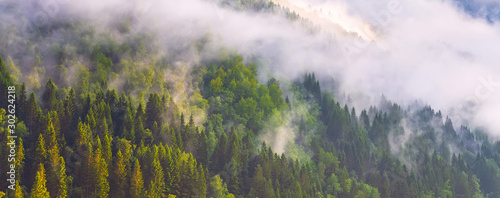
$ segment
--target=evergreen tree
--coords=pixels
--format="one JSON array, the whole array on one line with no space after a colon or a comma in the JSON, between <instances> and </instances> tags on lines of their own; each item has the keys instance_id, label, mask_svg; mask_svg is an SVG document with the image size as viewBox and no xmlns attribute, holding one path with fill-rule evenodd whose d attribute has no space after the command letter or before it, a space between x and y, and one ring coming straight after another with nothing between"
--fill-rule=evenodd
<instances>
[{"instance_id":1,"label":"evergreen tree","mask_svg":"<svg viewBox=\"0 0 500 198\"><path fill-rule=\"evenodd\" d=\"M165 188L164 173L157 156L154 159L152 166L153 166L153 172L154 178L150 181L150 185L148 191L148 196L151 198L158 198L165 197Z\"/></svg>"},{"instance_id":2,"label":"evergreen tree","mask_svg":"<svg viewBox=\"0 0 500 198\"><path fill-rule=\"evenodd\" d=\"M228 157L226 157L226 154L228 146L227 147L228 142L227 137L225 133L222 133L221 136L212 156L210 169L214 171L213 172L217 173L220 172L225 165Z\"/></svg>"},{"instance_id":3,"label":"evergreen tree","mask_svg":"<svg viewBox=\"0 0 500 198\"><path fill-rule=\"evenodd\" d=\"M50 167L47 172L48 172L47 181L47 187L49 191L54 197L62 198L67 196L66 170L64 158L60 156L57 142L56 141L55 132L49 133L52 135L51 142L53 142L49 149L48 156L48 167ZM49 131L54 131L52 125L49 125Z\"/></svg>"},{"instance_id":4,"label":"evergreen tree","mask_svg":"<svg viewBox=\"0 0 500 198\"><path fill-rule=\"evenodd\" d=\"M140 165L138 160L136 159L134 167L130 181L130 196L135 197L143 197L144 195L144 183L143 179Z\"/></svg>"},{"instance_id":5,"label":"evergreen tree","mask_svg":"<svg viewBox=\"0 0 500 198\"><path fill-rule=\"evenodd\" d=\"M8 103L7 93L8 87L8 86L12 85L12 83L10 75L7 69L7 66L4 60L0 57L0 90L4 93L0 94L0 108L6 108Z\"/></svg>"},{"instance_id":6,"label":"evergreen tree","mask_svg":"<svg viewBox=\"0 0 500 198\"><path fill-rule=\"evenodd\" d=\"M127 174L123 156L120 150L118 150L113 168L113 174L111 178L111 189L110 193L112 197L116 197L120 198L122 197L126 197L126 189L129 189L126 187L127 181ZM142 178L142 173L141 176Z\"/></svg>"},{"instance_id":7,"label":"evergreen tree","mask_svg":"<svg viewBox=\"0 0 500 198\"><path fill-rule=\"evenodd\" d=\"M16 168L16 178L23 178L25 159L25 155L24 153L25 151L22 138L19 138L19 142L17 146L18 147L16 153L15 160L14 164Z\"/></svg>"},{"instance_id":8,"label":"evergreen tree","mask_svg":"<svg viewBox=\"0 0 500 198\"><path fill-rule=\"evenodd\" d=\"M14 197L17 198L24 198L24 193L22 188L19 184L19 180L16 180L15 190Z\"/></svg>"},{"instance_id":9,"label":"evergreen tree","mask_svg":"<svg viewBox=\"0 0 500 198\"><path fill-rule=\"evenodd\" d=\"M21 121L25 121L27 108L27 95L25 83L23 82L19 91L17 95L17 101L16 99L17 104L16 106L17 112L17 116Z\"/></svg>"},{"instance_id":10,"label":"evergreen tree","mask_svg":"<svg viewBox=\"0 0 500 198\"><path fill-rule=\"evenodd\" d=\"M104 159L108 167L111 167L112 159L111 141L112 141L110 137L107 132L103 134L103 140L104 138L103 147L103 151L102 156L103 154L103 159Z\"/></svg>"},{"instance_id":11,"label":"evergreen tree","mask_svg":"<svg viewBox=\"0 0 500 198\"><path fill-rule=\"evenodd\" d=\"M45 86L45 89L42 96L42 103L44 108L50 110L52 110L57 100L57 86L51 81L50 77Z\"/></svg>"},{"instance_id":12,"label":"evergreen tree","mask_svg":"<svg viewBox=\"0 0 500 198\"><path fill-rule=\"evenodd\" d=\"M35 153L35 157L34 166L36 166L36 164L40 164L40 163L44 164L46 161L47 157L47 153L46 148L45 141L42 134L39 134L38 142L37 143L37 147Z\"/></svg>"},{"instance_id":13,"label":"evergreen tree","mask_svg":"<svg viewBox=\"0 0 500 198\"><path fill-rule=\"evenodd\" d=\"M43 166L43 164L39 164L38 169L36 176L35 184L33 185L30 196L32 198L50 198L50 196L49 192L46 187L45 170Z\"/></svg>"},{"instance_id":14,"label":"evergreen tree","mask_svg":"<svg viewBox=\"0 0 500 198\"><path fill-rule=\"evenodd\" d=\"M109 188L109 184L107 180L108 178L108 169L107 164L105 160L102 156L102 148L101 143L99 138L97 137L97 147L94 154L93 153L92 169L94 177L93 185L95 185L95 190L94 188L93 196L103 198L108 197Z\"/></svg>"},{"instance_id":15,"label":"evergreen tree","mask_svg":"<svg viewBox=\"0 0 500 198\"><path fill-rule=\"evenodd\" d=\"M231 145L229 153L231 158L229 166L230 166L230 170L229 173L230 175L229 184L228 188L230 193L236 194L240 194L240 190L241 178L239 174L240 172L242 160L241 161L240 151L240 147L241 141L238 136L236 131L232 127L231 137L230 141Z\"/></svg>"},{"instance_id":16,"label":"evergreen tree","mask_svg":"<svg viewBox=\"0 0 500 198\"><path fill-rule=\"evenodd\" d=\"M158 95L159 94L153 93L150 96L146 105L146 111L145 115L146 121L146 128L152 129L153 125L156 122L160 127L162 123L162 118L161 113L163 109L162 106L163 106L161 100Z\"/></svg>"}]
</instances>

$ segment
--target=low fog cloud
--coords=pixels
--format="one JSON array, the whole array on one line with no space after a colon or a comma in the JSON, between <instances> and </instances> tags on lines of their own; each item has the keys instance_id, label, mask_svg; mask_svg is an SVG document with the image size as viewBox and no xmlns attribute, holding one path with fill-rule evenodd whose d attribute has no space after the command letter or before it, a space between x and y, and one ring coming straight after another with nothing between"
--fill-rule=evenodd
<instances>
[{"instance_id":1,"label":"low fog cloud","mask_svg":"<svg viewBox=\"0 0 500 198\"><path fill-rule=\"evenodd\" d=\"M416 100L422 101L450 116L456 124L468 124L474 127L484 126L493 134L500 135L500 122L496 121L500 106L500 82L498 54L500 50L500 26L482 18L475 18L461 9L451 0L438 1L430 0L413 1L409 0L356 1L340 0L288 0L286 4L317 27L319 31L307 28L301 20L293 22L281 16L269 13L255 13L248 11L240 11L218 6L218 2L199 0L173 1L144 0L108 1L89 0L85 1L59 1L51 0L50 4L39 1L40 6L27 6L23 15L30 15L28 25L34 25L63 17L92 21L96 26L104 28L118 20L130 19L132 32L146 32L154 36L155 44L161 49L158 53L175 54L188 63L188 67L203 64L204 60L215 59L220 48L235 49L247 59L258 59L266 69L260 70L291 79L300 78L304 72L315 72L317 76L333 78L340 83L340 92L351 96L352 104L359 108L366 108L370 105L377 104L382 94L391 100L406 106ZM197 49L193 42L202 39L207 40L202 50ZM14 16L1 16L3 20L14 20ZM32 13L40 13L40 17L34 17Z\"/></svg>"}]
</instances>

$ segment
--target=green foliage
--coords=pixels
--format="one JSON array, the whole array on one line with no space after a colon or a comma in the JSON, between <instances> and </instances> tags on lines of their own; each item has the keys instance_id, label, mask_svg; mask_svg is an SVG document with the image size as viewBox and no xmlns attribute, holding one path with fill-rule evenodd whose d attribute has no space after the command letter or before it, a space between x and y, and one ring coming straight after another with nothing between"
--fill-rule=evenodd
<instances>
[{"instance_id":1,"label":"green foliage","mask_svg":"<svg viewBox=\"0 0 500 198\"><path fill-rule=\"evenodd\" d=\"M264 84L258 84L256 65L244 62L241 56L232 54L203 67L192 69L190 74L184 65L174 69L164 60L156 60L147 53L153 51L142 41L121 44L111 38L105 38L102 44L85 44L84 40L76 51L89 57L88 66L67 59L75 56L61 44L53 45L54 55L58 57L57 71L75 73L75 79L66 82L63 75L45 79L43 63L40 56L35 58L35 66L31 74L25 75L26 85L18 85L14 77L21 79L12 60L8 65L0 59L0 86L17 85L19 111L16 129L19 139L16 163L19 190L15 192L19 198L31 189L31 197L120 197L374 197L493 197L498 196L500 143L491 141L485 136L465 128L455 129L450 119L443 120L440 113L426 106L408 113L398 105L384 100L380 106L360 111L359 117L355 109L340 103L327 91L322 91L314 74L308 74L299 82L282 86L274 77ZM277 129L289 136L279 154L274 151L281 142L274 140L269 148L263 140L271 136ZM398 154L391 150L391 142L410 132L407 128L420 132L411 136L411 141L403 142ZM0 142L8 142L4 132L5 112L2 108L2 134ZM41 79L48 80L43 90L37 90L36 83ZM457 157L449 148L457 149L462 152ZM1 171L7 170L7 163L0 163ZM5 148L1 148L0 155L7 157ZM119 96L112 87L123 91ZM35 93L41 96L39 105ZM34 90L28 96L25 90ZM126 24L121 31L127 32ZM291 87L287 91L280 87Z\"/></svg>"},{"instance_id":2,"label":"green foliage","mask_svg":"<svg viewBox=\"0 0 500 198\"><path fill-rule=\"evenodd\" d=\"M20 70L14 63L11 57L8 57L7 60L6 69L10 75L11 82L15 84L20 83L21 77L22 79L22 74Z\"/></svg>"},{"instance_id":3,"label":"green foliage","mask_svg":"<svg viewBox=\"0 0 500 198\"><path fill-rule=\"evenodd\" d=\"M144 182L142 174L140 165L138 160L136 159L134 166L134 167L130 181L130 196L135 197L140 197L144 196ZM118 189L116 190L120 190L122 189Z\"/></svg>"},{"instance_id":4,"label":"green foliage","mask_svg":"<svg viewBox=\"0 0 500 198\"><path fill-rule=\"evenodd\" d=\"M234 195L228 192L228 190L225 183L223 181L219 175L216 175L211 178L210 177L210 182L208 186L208 193L207 195L211 197L218 197L229 198L234 197Z\"/></svg>"},{"instance_id":5,"label":"green foliage","mask_svg":"<svg viewBox=\"0 0 500 198\"><path fill-rule=\"evenodd\" d=\"M46 185L45 170L42 164L39 164L37 173L36 174L35 184L34 184L31 192L30 195L31 198L50 198L50 195L48 191L47 190Z\"/></svg>"}]
</instances>

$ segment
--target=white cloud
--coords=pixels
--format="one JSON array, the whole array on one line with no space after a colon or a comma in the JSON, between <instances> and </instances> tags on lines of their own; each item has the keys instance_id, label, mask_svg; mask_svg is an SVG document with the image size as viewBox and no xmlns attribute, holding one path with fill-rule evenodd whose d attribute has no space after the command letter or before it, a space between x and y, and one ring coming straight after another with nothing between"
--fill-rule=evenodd
<instances>
[{"instance_id":1,"label":"white cloud","mask_svg":"<svg viewBox=\"0 0 500 198\"><path fill-rule=\"evenodd\" d=\"M492 82L500 82L499 54L500 50L500 25L489 23L485 19L474 18L455 6L451 0L406 0L354 1L348 0L314 1L289 0L287 4L293 5L328 33L313 33L299 23L292 23L285 18L266 13L238 12L215 6L213 2L197 0L173 1L144 0L112 1L86 0L61 5L59 16L76 16L105 24L126 13L133 13L134 18L132 30L154 32L157 43L167 53L176 53L180 49L188 51L182 53L182 58L195 64L213 55L212 50L222 46L237 50L246 57L257 57L263 59L271 72L293 78L299 77L304 71L312 71L321 76L331 76L341 82L342 92L355 95L360 92L370 96L372 104L377 104L379 97L384 93L388 99L405 105L417 100L423 101L451 116L455 120L472 120L473 126L485 125L492 133L500 135L500 124L496 124L497 114L500 110L500 87L495 86L491 89L486 89L480 79L490 76ZM205 51L197 55L193 41L206 36L210 37L210 42ZM465 112L461 108L467 100L472 100L478 104L475 113ZM362 34L364 39L358 38L344 31ZM481 94L487 93L488 97L477 97L477 89ZM366 107L365 102L358 102L359 107Z\"/></svg>"}]
</instances>

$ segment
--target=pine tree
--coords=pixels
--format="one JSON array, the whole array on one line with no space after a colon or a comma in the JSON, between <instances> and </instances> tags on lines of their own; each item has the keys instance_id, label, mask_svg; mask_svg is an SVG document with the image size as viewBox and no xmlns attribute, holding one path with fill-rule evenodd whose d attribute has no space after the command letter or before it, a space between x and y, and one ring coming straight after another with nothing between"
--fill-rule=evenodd
<instances>
[{"instance_id":1,"label":"pine tree","mask_svg":"<svg viewBox=\"0 0 500 198\"><path fill-rule=\"evenodd\" d=\"M18 94L18 99L16 100L17 104L16 107L17 112L17 116L21 121L25 121L27 108L27 96L25 83L23 81L23 84L22 84Z\"/></svg>"},{"instance_id":2,"label":"pine tree","mask_svg":"<svg viewBox=\"0 0 500 198\"><path fill-rule=\"evenodd\" d=\"M271 180L267 181L263 174L263 170L261 166L257 164L257 167L255 171L254 176L252 180L252 187L255 191L256 195L256 197L274 197L274 193Z\"/></svg>"},{"instance_id":3,"label":"pine tree","mask_svg":"<svg viewBox=\"0 0 500 198\"><path fill-rule=\"evenodd\" d=\"M47 158L47 153L45 143L45 141L42 134L39 134L38 142L37 143L37 147L35 153L35 157L34 166L36 166L36 164L45 163Z\"/></svg>"},{"instance_id":4,"label":"pine tree","mask_svg":"<svg viewBox=\"0 0 500 198\"><path fill-rule=\"evenodd\" d=\"M198 172L197 179L198 183L197 185L198 189L198 193L197 195L201 197L206 197L207 186L205 169L204 169L202 164L199 164L197 172Z\"/></svg>"},{"instance_id":5,"label":"pine tree","mask_svg":"<svg viewBox=\"0 0 500 198\"><path fill-rule=\"evenodd\" d=\"M119 197L117 198L125 197L126 195L126 191L124 190L129 189L126 187L127 179L127 174L123 156L120 150L118 150L113 168L113 175L111 179L112 180L111 187L111 195L114 197Z\"/></svg>"},{"instance_id":6,"label":"pine tree","mask_svg":"<svg viewBox=\"0 0 500 198\"><path fill-rule=\"evenodd\" d=\"M74 132L77 128L77 112L75 93L73 89L70 89L70 90L63 103L64 109L62 113L58 115L60 115L60 120L62 136L66 139L66 140L70 147L74 144L75 138L75 134Z\"/></svg>"},{"instance_id":7,"label":"pine tree","mask_svg":"<svg viewBox=\"0 0 500 198\"><path fill-rule=\"evenodd\" d=\"M175 149L179 148L178 145L177 141L177 137L174 127L170 127L169 133L169 137L168 140L169 138L168 146L169 144L171 148Z\"/></svg>"},{"instance_id":8,"label":"pine tree","mask_svg":"<svg viewBox=\"0 0 500 198\"><path fill-rule=\"evenodd\" d=\"M136 134L135 135L136 131L134 129L134 123L139 121L137 120L134 121L134 118L131 110L129 106L126 111L123 123L122 130L117 135L127 139L128 140L135 142ZM138 135L139 140L140 139L142 139L142 137L140 133ZM138 119L140 118L135 118Z\"/></svg>"},{"instance_id":9,"label":"pine tree","mask_svg":"<svg viewBox=\"0 0 500 198\"><path fill-rule=\"evenodd\" d=\"M24 198L24 193L22 188L19 184L19 180L20 179L16 180L15 190L14 197L17 198Z\"/></svg>"},{"instance_id":10,"label":"pine tree","mask_svg":"<svg viewBox=\"0 0 500 198\"><path fill-rule=\"evenodd\" d=\"M85 153L88 153L88 146L87 146L89 142L92 142L92 133L89 125L85 123L79 122L78 126L77 133L76 145L79 152L81 152L80 154L84 155L88 155Z\"/></svg>"},{"instance_id":11,"label":"pine tree","mask_svg":"<svg viewBox=\"0 0 500 198\"><path fill-rule=\"evenodd\" d=\"M156 122L160 127L162 123L161 120L162 120L161 113L163 109L162 106L163 106L159 97L157 93L151 94L146 105L146 112L145 117L146 115L146 128L152 129L154 123Z\"/></svg>"},{"instance_id":12,"label":"pine tree","mask_svg":"<svg viewBox=\"0 0 500 198\"><path fill-rule=\"evenodd\" d=\"M181 133L178 129L177 131L174 131L176 136L176 143L178 144L176 144L178 149L182 151L184 148L184 144Z\"/></svg>"},{"instance_id":13,"label":"pine tree","mask_svg":"<svg viewBox=\"0 0 500 198\"><path fill-rule=\"evenodd\" d=\"M112 158L111 143L112 140L111 139L107 132L103 135L104 142L103 143L103 157L108 167L111 167Z\"/></svg>"},{"instance_id":14,"label":"pine tree","mask_svg":"<svg viewBox=\"0 0 500 198\"><path fill-rule=\"evenodd\" d=\"M229 155L231 156L230 163L230 170L229 174L230 174L228 190L232 193L235 194L240 194L240 190L241 178L239 174L240 173L241 165L242 161L241 163L240 149L241 141L238 136L237 133L233 127L232 129L230 141L231 143L231 149L230 147Z\"/></svg>"},{"instance_id":15,"label":"pine tree","mask_svg":"<svg viewBox=\"0 0 500 198\"><path fill-rule=\"evenodd\" d=\"M93 183L93 185L95 185L93 196L97 197L104 198L108 197L109 188L109 184L107 180L109 174L108 173L108 169L107 164L102 156L102 146L99 137L97 137L97 147L96 149L93 157L92 168L93 175L95 176Z\"/></svg>"},{"instance_id":16,"label":"pine tree","mask_svg":"<svg viewBox=\"0 0 500 198\"><path fill-rule=\"evenodd\" d=\"M362 124L367 131L370 130L370 120L367 114L366 110L364 110L361 112L360 119L360 120Z\"/></svg>"},{"instance_id":17,"label":"pine tree","mask_svg":"<svg viewBox=\"0 0 500 198\"><path fill-rule=\"evenodd\" d=\"M144 195L144 183L140 165L138 159L136 159L134 167L130 181L130 186L131 184L130 191L130 196L133 197L143 197Z\"/></svg>"},{"instance_id":18,"label":"pine tree","mask_svg":"<svg viewBox=\"0 0 500 198\"><path fill-rule=\"evenodd\" d=\"M48 131L53 131L47 134L52 136L50 142L52 142L49 147L48 158L48 167L50 167L48 171L47 182L47 187L49 191L54 196L59 198L63 198L67 196L66 171L65 163L64 158L60 156L58 146L56 139L54 129L50 123Z\"/></svg>"},{"instance_id":19,"label":"pine tree","mask_svg":"<svg viewBox=\"0 0 500 198\"><path fill-rule=\"evenodd\" d=\"M139 104L138 108L136 109L135 118L133 119L134 123L133 123L135 139L135 143L139 145L141 141L143 141L146 137L144 133L144 129L143 125L145 120L145 113L142 104Z\"/></svg>"},{"instance_id":20,"label":"pine tree","mask_svg":"<svg viewBox=\"0 0 500 198\"><path fill-rule=\"evenodd\" d=\"M52 110L57 100L57 94L56 96L57 90L57 86L53 83L51 79L49 78L48 82L46 84L45 89L42 96L42 103L44 108L50 110Z\"/></svg>"},{"instance_id":21,"label":"pine tree","mask_svg":"<svg viewBox=\"0 0 500 198\"><path fill-rule=\"evenodd\" d=\"M216 173L220 172L225 165L226 163L226 155L228 142L227 137L225 133L222 133L219 140L217 145L212 156L210 169L214 171Z\"/></svg>"},{"instance_id":22,"label":"pine tree","mask_svg":"<svg viewBox=\"0 0 500 198\"><path fill-rule=\"evenodd\" d=\"M17 170L16 171L17 175L16 178L22 178L23 176L25 159L23 139L21 138L19 138L19 142L17 146L18 148L16 152L15 161L15 163L14 163Z\"/></svg>"},{"instance_id":23,"label":"pine tree","mask_svg":"<svg viewBox=\"0 0 500 198\"><path fill-rule=\"evenodd\" d=\"M197 161L201 164L208 165L208 157L207 144L206 139L207 139L206 135L204 131L203 131L197 134L197 140L196 157Z\"/></svg>"},{"instance_id":24,"label":"pine tree","mask_svg":"<svg viewBox=\"0 0 500 198\"><path fill-rule=\"evenodd\" d=\"M152 165L154 178L150 181L150 185L149 187L148 194L150 198L158 198L165 197L165 186L164 175L163 170L158 159L158 158L157 154Z\"/></svg>"},{"instance_id":25,"label":"pine tree","mask_svg":"<svg viewBox=\"0 0 500 198\"><path fill-rule=\"evenodd\" d=\"M33 198L50 198L50 196L49 192L46 187L45 168L44 170L43 164L39 163L39 168L36 175L36 179L31 192L30 197Z\"/></svg>"},{"instance_id":26,"label":"pine tree","mask_svg":"<svg viewBox=\"0 0 500 198\"><path fill-rule=\"evenodd\" d=\"M37 122L40 115L40 113L39 108L37 104L36 97L33 91L30 94L30 95L27 102L27 108L25 122L30 131L29 131L32 135L32 137L36 137L38 135L37 134L32 132L34 132L36 122ZM39 130L35 130L36 133Z\"/></svg>"},{"instance_id":27,"label":"pine tree","mask_svg":"<svg viewBox=\"0 0 500 198\"><path fill-rule=\"evenodd\" d=\"M7 66L3 59L0 56L0 90L4 91L2 92L4 93L0 94L0 107L4 108L7 107L8 101L7 94L6 94L8 87L8 86L12 85L12 83L10 75L8 71L7 70Z\"/></svg>"},{"instance_id":28,"label":"pine tree","mask_svg":"<svg viewBox=\"0 0 500 198\"><path fill-rule=\"evenodd\" d=\"M179 186L181 178L180 177L180 173L179 168L177 164L180 163L177 159L178 159L178 155L180 154L180 150L177 148L171 148L167 146L166 147L166 158L165 160L166 162L164 171L167 173L165 181L166 181L166 185L167 193L172 194L179 194L180 187Z\"/></svg>"}]
</instances>

